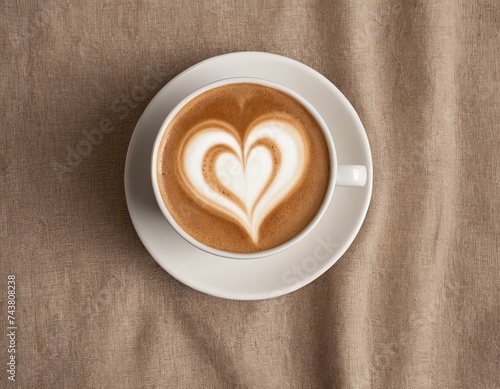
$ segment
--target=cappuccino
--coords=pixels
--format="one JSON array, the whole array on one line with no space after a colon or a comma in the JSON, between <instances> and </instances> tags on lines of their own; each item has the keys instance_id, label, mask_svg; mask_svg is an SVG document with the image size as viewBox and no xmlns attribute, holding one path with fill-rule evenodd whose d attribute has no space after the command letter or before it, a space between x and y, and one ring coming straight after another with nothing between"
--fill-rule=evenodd
<instances>
[{"instance_id":1,"label":"cappuccino","mask_svg":"<svg viewBox=\"0 0 500 389\"><path fill-rule=\"evenodd\" d=\"M325 198L330 178L330 156L327 142L321 127L307 109L293 97L274 88L252 83L236 83L213 88L197 96L183 106L168 124L160 143L156 165L158 184L164 204L179 226L196 240L215 249L236 253L252 253L274 248L290 240L306 228L318 212Z\"/></svg>"}]
</instances>

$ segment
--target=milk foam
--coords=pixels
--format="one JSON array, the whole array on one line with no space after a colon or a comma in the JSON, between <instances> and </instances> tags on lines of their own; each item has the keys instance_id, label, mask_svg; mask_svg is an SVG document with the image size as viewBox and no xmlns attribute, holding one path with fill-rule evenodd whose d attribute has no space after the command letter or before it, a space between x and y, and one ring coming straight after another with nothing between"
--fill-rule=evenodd
<instances>
[{"instance_id":1,"label":"milk foam","mask_svg":"<svg viewBox=\"0 0 500 389\"><path fill-rule=\"evenodd\" d=\"M277 120L269 120L258 124L248 131L244 140L240 142L236 132L231 129L229 125L212 123L190 136L184 144L182 167L184 178L198 199L234 219L245 229L254 242L259 241L259 227L264 220L295 187L305 172L306 150L303 138L299 130L289 122ZM220 146L224 147L213 162L215 173L214 179L207 176L207 154L212 149ZM222 192L217 188L224 187Z\"/></svg>"}]
</instances>

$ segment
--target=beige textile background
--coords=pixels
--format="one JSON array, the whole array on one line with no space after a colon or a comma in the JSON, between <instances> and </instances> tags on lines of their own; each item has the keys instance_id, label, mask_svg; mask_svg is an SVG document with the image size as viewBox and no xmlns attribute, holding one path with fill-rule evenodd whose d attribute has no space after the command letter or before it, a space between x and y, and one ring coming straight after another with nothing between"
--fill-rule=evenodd
<instances>
[{"instance_id":1,"label":"beige textile background","mask_svg":"<svg viewBox=\"0 0 500 389\"><path fill-rule=\"evenodd\" d=\"M0 16L0 208L0 275L1 387L46 388L500 388L500 104L499 91L500 41L500 4L496 1L391 1L387 0L293 1L52 1L2 1ZM131 224L125 203L123 180L125 154L135 123L152 97L169 80L189 66L214 55L241 50L267 51L292 57L319 71L339 87L360 114L370 140L374 163L374 190L370 210L358 237L343 258L317 281L290 295L266 301L250 302L228 301L204 295L183 285L162 270L144 249ZM6 274L17 276L17 383L6 381ZM97 128L103 120L112 129L81 161L74 159L70 171L57 171L89 130Z\"/></svg>"}]
</instances>

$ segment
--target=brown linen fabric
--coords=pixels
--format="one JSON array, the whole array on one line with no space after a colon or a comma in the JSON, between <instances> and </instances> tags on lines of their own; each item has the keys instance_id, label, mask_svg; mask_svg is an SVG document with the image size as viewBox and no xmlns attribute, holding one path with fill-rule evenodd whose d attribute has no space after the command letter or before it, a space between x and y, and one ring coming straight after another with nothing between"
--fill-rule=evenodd
<instances>
[{"instance_id":1,"label":"brown linen fabric","mask_svg":"<svg viewBox=\"0 0 500 389\"><path fill-rule=\"evenodd\" d=\"M46 388L498 388L500 384L500 186L500 7L498 1L397 1L379 0L235 2L225 1L45 1L3 1L0 16L0 104L2 115L0 138L1 371L0 387ZM219 299L191 290L162 270L144 249L131 224L124 197L123 172L127 145L139 116L160 87L188 66L215 55L242 50L266 51L292 57L321 72L341 89L359 113L370 139L374 164L374 189L370 210L358 237L343 258L317 281L290 295L265 301L243 302ZM6 275L17 276L16 384L7 382ZM72 153L86 132L103 125L110 132L79 161ZM117 99L131 99L128 109L116 110ZM58 171L62 163L73 157L71 171Z\"/></svg>"}]
</instances>

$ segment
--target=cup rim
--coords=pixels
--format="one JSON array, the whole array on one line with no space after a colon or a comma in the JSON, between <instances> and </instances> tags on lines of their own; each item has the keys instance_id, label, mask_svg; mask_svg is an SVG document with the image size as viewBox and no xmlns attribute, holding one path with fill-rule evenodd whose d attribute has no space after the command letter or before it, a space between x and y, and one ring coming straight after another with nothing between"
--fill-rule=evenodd
<instances>
[{"instance_id":1,"label":"cup rim","mask_svg":"<svg viewBox=\"0 0 500 389\"><path fill-rule=\"evenodd\" d=\"M154 195L157 203L163 215L175 231L186 241L202 251L221 257L233 259L256 259L266 257L283 251L295 245L311 232L323 216L330 203L336 183L337 159L334 143L329 128L324 120L311 103L306 100L303 96L291 89L273 81L254 77L231 77L212 82L197 89L181 100L168 114L161 125L154 142L151 159L151 178ZM210 90L222 86L242 83L251 83L272 88L287 94L299 102L314 118L323 132L328 148L330 160L330 171L329 184L322 203L317 213L305 228L292 238L276 247L251 253L238 253L217 249L200 242L184 230L173 217L165 204L159 188L157 173L157 162L159 151L159 147L169 123L186 104L196 97Z\"/></svg>"}]
</instances>

